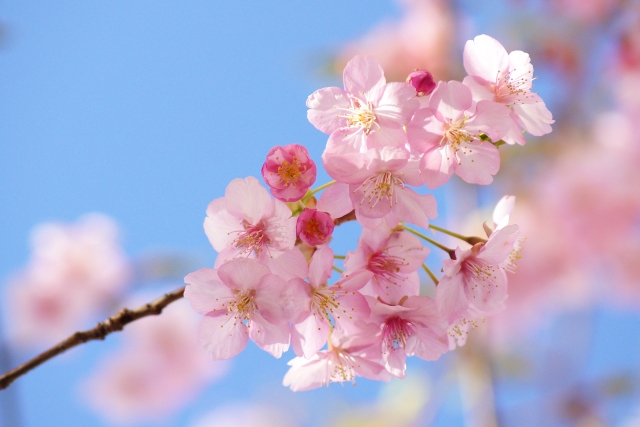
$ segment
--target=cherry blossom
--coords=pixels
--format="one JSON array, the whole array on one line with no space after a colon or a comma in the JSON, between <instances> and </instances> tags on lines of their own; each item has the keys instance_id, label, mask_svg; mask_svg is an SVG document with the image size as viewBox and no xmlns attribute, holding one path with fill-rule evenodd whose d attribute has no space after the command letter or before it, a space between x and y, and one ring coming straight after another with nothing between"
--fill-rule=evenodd
<instances>
[{"instance_id":1,"label":"cherry blossom","mask_svg":"<svg viewBox=\"0 0 640 427\"><path fill-rule=\"evenodd\" d=\"M406 81L416 89L416 95L420 97L431 94L435 89L437 85L431 73L425 70L415 70L409 74Z\"/></svg>"},{"instance_id":2,"label":"cherry blossom","mask_svg":"<svg viewBox=\"0 0 640 427\"><path fill-rule=\"evenodd\" d=\"M469 75L462 82L472 90L474 100L488 100L497 102L511 107L518 125L533 135L540 136L551 132L551 125L554 121L551 114L538 94L531 92L533 81L533 68L528 54L521 51L513 51L508 54L502 45L496 40L486 35L480 35L471 40L467 41L464 51L464 63L465 69ZM511 138L506 138L505 142L524 144L524 139L517 131L511 134Z\"/></svg>"},{"instance_id":3,"label":"cherry blossom","mask_svg":"<svg viewBox=\"0 0 640 427\"><path fill-rule=\"evenodd\" d=\"M371 320L377 324L381 325L382 334L380 340L386 369L394 376L401 378L406 377L406 357L414 355L426 360L437 360L443 352L448 352L447 323L438 311L435 303L431 298L424 296L411 296L403 298L397 305L391 305L371 297L366 297L372 309Z\"/></svg>"},{"instance_id":4,"label":"cherry blossom","mask_svg":"<svg viewBox=\"0 0 640 427\"><path fill-rule=\"evenodd\" d=\"M375 326L370 324L361 334L348 336L335 331L331 333L329 341L329 349L318 352L310 358L296 357L287 364L291 367L283 379L283 385L289 387L294 391L304 391L335 383L351 382L355 385L357 376L376 380L389 381L391 377L382 364L382 358L379 343L380 330Z\"/></svg>"},{"instance_id":5,"label":"cherry blossom","mask_svg":"<svg viewBox=\"0 0 640 427\"><path fill-rule=\"evenodd\" d=\"M319 211L315 209L305 209L299 216L297 220L297 235L303 242L311 246L315 246L322 245L328 242L334 230L334 221L328 213Z\"/></svg>"},{"instance_id":6,"label":"cherry blossom","mask_svg":"<svg viewBox=\"0 0 640 427\"><path fill-rule=\"evenodd\" d=\"M392 226L397 225L398 221L404 221L428 228L429 218L435 218L437 214L436 203L433 195L420 195L407 185L414 185L418 186L424 184L419 172L409 161L410 155L406 150L388 147L369 150L365 153L336 154L328 147L323 157L323 163L328 173L339 182L349 184L349 195L358 215L367 218L375 219L382 218L390 214L397 219Z\"/></svg>"},{"instance_id":7,"label":"cherry blossom","mask_svg":"<svg viewBox=\"0 0 640 427\"><path fill-rule=\"evenodd\" d=\"M509 130L509 110L497 103L490 101L480 101L474 107L470 89L460 82L451 81L439 83L429 100L429 107L417 111L407 129L409 143L416 152L423 153L420 165L420 169L429 188L434 188L445 184L454 172L467 182L486 185L492 182L492 176L499 172L500 158L498 150L494 145L481 139L480 135L485 134L493 141L499 141Z\"/></svg>"},{"instance_id":8,"label":"cherry blossom","mask_svg":"<svg viewBox=\"0 0 640 427\"><path fill-rule=\"evenodd\" d=\"M429 249L422 245L418 239L403 231L395 231L382 227L374 229L363 229L357 250L348 253L345 262L345 274L352 274L359 271L369 271L373 274L372 278L360 292L364 294L376 297L380 296L383 300L396 305L402 297L418 295L420 283L417 271L429 253Z\"/></svg>"},{"instance_id":9,"label":"cherry blossom","mask_svg":"<svg viewBox=\"0 0 640 427\"><path fill-rule=\"evenodd\" d=\"M201 269L185 277L186 286L185 295L196 312L205 315L200 324L199 331L199 338L202 345L214 360L228 359L240 353L246 347L249 337L261 348L278 358L289 348L289 321L297 316L298 308L305 303L297 299L299 294L295 292L296 284L295 280L287 282L280 277L271 273L268 267L253 259L241 259L231 260L216 269Z\"/></svg>"},{"instance_id":10,"label":"cherry blossom","mask_svg":"<svg viewBox=\"0 0 640 427\"><path fill-rule=\"evenodd\" d=\"M270 197L268 192L261 186L256 178L248 177L244 179L235 179L227 186L224 197L213 200L207 208L207 217L204 222L204 229L214 249L219 252L217 265L240 256L255 256L262 259L269 257L276 257L285 251L293 248L296 236L295 230L296 224L296 218L291 218L291 211L285 203Z\"/></svg>"},{"instance_id":11,"label":"cherry blossom","mask_svg":"<svg viewBox=\"0 0 640 427\"><path fill-rule=\"evenodd\" d=\"M387 146L402 147L406 141L406 135L403 128L409 121L419 104L415 97L415 89L407 83L386 83L383 71L379 64L371 57L356 56L346 65L343 76L345 90L335 87L323 88L310 95L307 101L308 119L316 128L330 135L329 139L341 152L363 152L371 148L381 148Z\"/></svg>"},{"instance_id":12,"label":"cherry blossom","mask_svg":"<svg viewBox=\"0 0 640 427\"><path fill-rule=\"evenodd\" d=\"M309 283L295 278L298 288L306 286L308 298L306 314L298 318L292 330L292 346L296 355L310 358L323 347L334 324L337 329L346 334L359 332L363 323L369 318L370 310L365 298L358 292L372 277L371 272L363 271L344 277L331 286L327 283L332 274L332 267L334 260L333 251L327 246L322 246L313 255L309 268Z\"/></svg>"},{"instance_id":13,"label":"cherry blossom","mask_svg":"<svg viewBox=\"0 0 640 427\"><path fill-rule=\"evenodd\" d=\"M266 183L269 185L271 194L279 200L286 202L292 202L300 200L315 181L316 177L316 166L305 147L297 144L291 144L283 147L279 146L273 147L267 155L267 158L262 168L262 175Z\"/></svg>"}]
</instances>

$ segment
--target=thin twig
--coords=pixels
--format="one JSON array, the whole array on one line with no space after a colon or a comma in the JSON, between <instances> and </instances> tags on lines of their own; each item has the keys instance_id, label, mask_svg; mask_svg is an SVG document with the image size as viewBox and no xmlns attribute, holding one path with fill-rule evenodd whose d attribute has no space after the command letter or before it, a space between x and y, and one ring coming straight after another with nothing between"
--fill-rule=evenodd
<instances>
[{"instance_id":1,"label":"thin twig","mask_svg":"<svg viewBox=\"0 0 640 427\"><path fill-rule=\"evenodd\" d=\"M356 217L355 210L352 210L352 211L345 215L341 217L334 219L334 225L337 226L349 221L356 220Z\"/></svg>"},{"instance_id":2,"label":"thin twig","mask_svg":"<svg viewBox=\"0 0 640 427\"><path fill-rule=\"evenodd\" d=\"M6 373L0 377L0 390L6 388L16 379L50 359L80 344L93 340L104 340L106 336L114 332L122 330L127 324L144 317L152 315L159 315L166 306L183 297L185 288L182 287L134 310L124 308L117 314L98 324L93 328L88 330L77 332L61 342L21 365Z\"/></svg>"}]
</instances>

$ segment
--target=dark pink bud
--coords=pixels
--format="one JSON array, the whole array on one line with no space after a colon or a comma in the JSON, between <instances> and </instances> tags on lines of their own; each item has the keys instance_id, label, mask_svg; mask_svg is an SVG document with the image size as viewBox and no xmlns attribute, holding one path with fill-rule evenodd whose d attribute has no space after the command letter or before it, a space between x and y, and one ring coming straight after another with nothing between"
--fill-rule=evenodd
<instances>
[{"instance_id":1,"label":"dark pink bud","mask_svg":"<svg viewBox=\"0 0 640 427\"><path fill-rule=\"evenodd\" d=\"M333 220L329 214L315 209L305 209L298 218L296 229L298 237L305 243L311 246L321 245L327 243L334 230L334 224Z\"/></svg>"},{"instance_id":2,"label":"dark pink bud","mask_svg":"<svg viewBox=\"0 0 640 427\"><path fill-rule=\"evenodd\" d=\"M410 84L415 88L417 92L417 96L421 96L428 95L432 93L436 87L436 83L431 73L425 70L416 70L409 74L406 81Z\"/></svg>"},{"instance_id":3,"label":"dark pink bud","mask_svg":"<svg viewBox=\"0 0 640 427\"><path fill-rule=\"evenodd\" d=\"M287 202L294 202L300 200L315 181L316 177L316 165L310 158L306 148L298 144L292 144L285 146L277 146L272 148L269 152L262 168L262 176L269 187L272 195L279 200Z\"/></svg>"}]
</instances>

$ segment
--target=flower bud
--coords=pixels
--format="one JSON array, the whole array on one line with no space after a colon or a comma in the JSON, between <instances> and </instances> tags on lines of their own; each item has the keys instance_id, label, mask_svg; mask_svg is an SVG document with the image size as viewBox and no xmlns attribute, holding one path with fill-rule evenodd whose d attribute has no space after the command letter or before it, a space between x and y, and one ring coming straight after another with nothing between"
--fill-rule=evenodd
<instances>
[{"instance_id":1,"label":"flower bud","mask_svg":"<svg viewBox=\"0 0 640 427\"><path fill-rule=\"evenodd\" d=\"M316 177L316 166L305 147L298 144L291 144L286 146L275 146L269 152L262 168L262 175L265 181L270 188L271 194L276 198L285 202L294 202L300 200L315 181Z\"/></svg>"},{"instance_id":2,"label":"flower bud","mask_svg":"<svg viewBox=\"0 0 640 427\"><path fill-rule=\"evenodd\" d=\"M431 94L437 86L435 81L431 73L425 70L416 70L409 74L406 81L410 84L415 88L417 92L417 96L422 96Z\"/></svg>"},{"instance_id":3,"label":"flower bud","mask_svg":"<svg viewBox=\"0 0 640 427\"><path fill-rule=\"evenodd\" d=\"M298 217L296 229L298 237L306 244L312 246L322 245L327 243L334 230L334 224L333 220L329 214L315 209L305 209Z\"/></svg>"}]
</instances>

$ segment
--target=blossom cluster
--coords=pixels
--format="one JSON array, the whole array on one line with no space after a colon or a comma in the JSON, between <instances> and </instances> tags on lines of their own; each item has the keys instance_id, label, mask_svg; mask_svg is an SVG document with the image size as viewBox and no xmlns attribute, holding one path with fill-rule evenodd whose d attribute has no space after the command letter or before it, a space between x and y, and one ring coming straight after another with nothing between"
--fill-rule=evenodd
<instances>
[{"instance_id":1,"label":"blossom cluster","mask_svg":"<svg viewBox=\"0 0 640 427\"><path fill-rule=\"evenodd\" d=\"M465 341L467 329L479 319L501 310L507 297L507 273L514 270L522 242L518 226L508 222L515 198L505 196L496 207L492 226L485 224L487 238L466 237L430 224L437 215L436 198L419 190L426 185L430 190L445 184L454 173L468 183L488 185L500 167L500 144L525 144L524 131L539 136L551 131L551 115L538 95L532 92L533 71L528 54L518 51L507 53L499 42L483 34L465 44L464 63L468 76L462 81L436 82L428 71L415 70L405 82L386 82L382 67L371 57L356 56L344 67L344 88L330 87L313 92L307 100L309 122L329 136L322 158L322 166L334 180L311 191L318 170L305 147L297 144L274 147L268 154L261 173L270 193L253 177L232 180L223 196L210 202L203 228L218 256L214 268L201 269L186 276L185 296L195 311L203 315L199 329L200 342L214 361L239 355L250 339L263 349L278 358L291 347L296 355L283 382L293 390L306 390L333 382L355 381L356 376L379 380L405 377L408 355L432 361ZM356 250L337 256L329 245L336 225L355 218L363 228ZM419 238L446 252L450 259L444 262L439 280L424 263L430 251ZM432 228L461 239L461 246L451 249L406 224L425 229ZM420 295L419 269L424 268L436 284L435 298ZM334 265L334 259L344 259L344 271ZM334 270L341 276L330 285Z\"/></svg>"}]
</instances>

